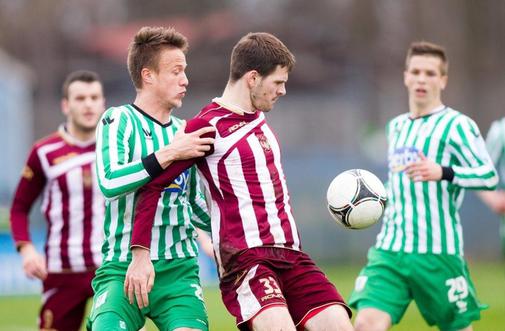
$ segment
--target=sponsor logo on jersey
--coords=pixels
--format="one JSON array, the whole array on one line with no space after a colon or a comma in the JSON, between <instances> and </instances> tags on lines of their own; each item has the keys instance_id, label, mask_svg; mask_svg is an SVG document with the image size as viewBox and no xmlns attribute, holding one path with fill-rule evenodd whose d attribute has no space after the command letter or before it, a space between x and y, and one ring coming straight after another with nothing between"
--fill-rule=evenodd
<instances>
[{"instance_id":1,"label":"sponsor logo on jersey","mask_svg":"<svg viewBox=\"0 0 505 331\"><path fill-rule=\"evenodd\" d=\"M229 133L232 133L242 127L248 123L246 121L242 121L229 127L228 130Z\"/></svg>"},{"instance_id":2,"label":"sponsor logo on jersey","mask_svg":"<svg viewBox=\"0 0 505 331\"><path fill-rule=\"evenodd\" d=\"M187 169L176 178L169 186L165 188L164 192L176 193L180 193L186 190L189 178L189 169Z\"/></svg>"},{"instance_id":3,"label":"sponsor logo on jersey","mask_svg":"<svg viewBox=\"0 0 505 331\"><path fill-rule=\"evenodd\" d=\"M78 154L75 152L71 152L53 159L52 162L53 165L59 164L67 160L77 156Z\"/></svg>"},{"instance_id":4,"label":"sponsor logo on jersey","mask_svg":"<svg viewBox=\"0 0 505 331\"><path fill-rule=\"evenodd\" d=\"M389 165L389 169L393 172L399 172L403 171L406 167L408 165L419 160L419 150L415 147L405 146L396 149L391 153L389 155L389 159L388 161Z\"/></svg>"}]
</instances>

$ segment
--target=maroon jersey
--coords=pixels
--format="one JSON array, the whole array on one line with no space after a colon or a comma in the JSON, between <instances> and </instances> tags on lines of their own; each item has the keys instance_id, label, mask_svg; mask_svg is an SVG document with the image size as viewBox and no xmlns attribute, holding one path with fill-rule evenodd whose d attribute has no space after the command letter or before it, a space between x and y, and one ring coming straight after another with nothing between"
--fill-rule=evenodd
<instances>
[{"instance_id":1,"label":"maroon jersey","mask_svg":"<svg viewBox=\"0 0 505 331\"><path fill-rule=\"evenodd\" d=\"M48 271L54 273L68 271L79 272L98 267L101 262L101 246L103 239L104 198L98 188L95 173L95 141L82 142L69 135L62 125L58 131L49 136L38 141L32 148L16 191L10 214L11 227L14 240L17 246L22 243L30 241L28 214L35 200L42 193L42 200L41 209L48 223L46 244L45 249Z\"/></svg>"},{"instance_id":2,"label":"maroon jersey","mask_svg":"<svg viewBox=\"0 0 505 331\"><path fill-rule=\"evenodd\" d=\"M222 272L227 271L227 265L231 257L248 248L266 246L272 246L300 250L300 241L296 225L292 213L284 172L281 163L281 153L277 139L265 120L264 112L246 113L239 110L230 110L219 104L219 99L205 107L197 116L207 121L216 128L216 139L214 145L214 152L198 163L198 168L210 194L209 209L212 222L212 237L217 259Z\"/></svg>"},{"instance_id":3,"label":"maroon jersey","mask_svg":"<svg viewBox=\"0 0 505 331\"><path fill-rule=\"evenodd\" d=\"M297 228L292 213L284 172L281 163L280 147L274 134L265 121L264 112L245 113L237 109L229 109L219 104L220 100L216 99L198 114L197 118L201 119L216 128L216 134L213 153L197 161L198 170L210 195L208 201L212 227L212 240L221 276L230 272L231 259L247 249L254 247L276 247L300 250L300 241ZM168 167L163 174L144 187L140 192L135 218L132 240L132 245L149 242L150 232L138 229L149 229L153 221L155 206L158 196L152 195L152 191L159 191L177 175L179 165L189 166L189 162L185 161Z\"/></svg>"}]
</instances>

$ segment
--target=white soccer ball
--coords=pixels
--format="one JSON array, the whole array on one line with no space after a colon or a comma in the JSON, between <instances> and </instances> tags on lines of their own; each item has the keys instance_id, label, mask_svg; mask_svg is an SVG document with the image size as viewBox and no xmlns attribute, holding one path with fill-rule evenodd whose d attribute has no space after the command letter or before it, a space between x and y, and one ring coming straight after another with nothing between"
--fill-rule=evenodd
<instances>
[{"instance_id":1,"label":"white soccer ball","mask_svg":"<svg viewBox=\"0 0 505 331\"><path fill-rule=\"evenodd\" d=\"M377 222L383 214L387 199L385 187L379 178L370 172L362 169L352 169L343 172L336 176L330 184L327 193L328 210L336 222L347 228L354 229L362 229L371 226Z\"/></svg>"}]
</instances>

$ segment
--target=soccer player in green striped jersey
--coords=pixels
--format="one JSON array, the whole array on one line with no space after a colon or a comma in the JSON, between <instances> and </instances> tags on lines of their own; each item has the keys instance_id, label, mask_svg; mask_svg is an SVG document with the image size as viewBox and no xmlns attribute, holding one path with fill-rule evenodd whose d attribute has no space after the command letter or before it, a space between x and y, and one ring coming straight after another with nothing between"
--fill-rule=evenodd
<instances>
[{"instance_id":1,"label":"soccer player in green striped jersey","mask_svg":"<svg viewBox=\"0 0 505 331\"><path fill-rule=\"evenodd\" d=\"M443 47L427 42L417 42L412 44L407 54L404 82L408 92L409 111L392 119L387 126L389 179L387 184L388 204L381 229L374 247L369 250L367 263L356 280L349 304L358 311L355 321L356 331L384 331L400 321L410 302L414 300L426 322L430 325L437 325L440 330L472 330L471 322L480 318L480 311L483 307L478 301L463 255L463 235L458 211L462 202L465 189L491 190L496 187L498 178L477 126L470 118L442 103L441 94L447 83L448 62Z\"/></svg>"},{"instance_id":2,"label":"soccer player in green striped jersey","mask_svg":"<svg viewBox=\"0 0 505 331\"><path fill-rule=\"evenodd\" d=\"M94 301L87 329L94 330L138 330L144 325L146 316L151 318L160 330L208 330L208 323L198 275L197 252L195 225L205 230L210 230L210 221L195 168L186 170L164 190L157 204L157 211L151 233L150 247L131 247L133 214L138 191L145 184L158 175L174 161L203 156L213 142L213 138L199 138L203 134L214 129L206 128L188 134L184 133L185 122L172 115L172 110L181 106L188 84L185 54L188 46L186 38L172 28L160 28L144 27L137 32L130 46L128 56L128 68L137 93L134 103L108 109L104 114L97 129L97 172L100 189L107 199L104 226L105 240L102 247L103 264L97 271L93 281ZM137 287L139 278L148 280Z\"/></svg>"},{"instance_id":3,"label":"soccer player in green striped jersey","mask_svg":"<svg viewBox=\"0 0 505 331\"><path fill-rule=\"evenodd\" d=\"M493 122L486 137L486 145L489 153L500 175L501 181L498 189L494 191L480 191L478 195L495 213L501 215L500 234L502 245L502 252L505 257L505 181L504 183L505 175L505 118L502 118Z\"/></svg>"}]
</instances>

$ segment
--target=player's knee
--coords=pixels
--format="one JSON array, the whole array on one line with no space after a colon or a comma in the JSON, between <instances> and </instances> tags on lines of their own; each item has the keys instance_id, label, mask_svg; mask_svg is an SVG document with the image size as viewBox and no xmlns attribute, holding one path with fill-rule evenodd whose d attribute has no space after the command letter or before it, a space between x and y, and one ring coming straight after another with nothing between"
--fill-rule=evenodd
<instances>
[{"instance_id":1,"label":"player's knee","mask_svg":"<svg viewBox=\"0 0 505 331\"><path fill-rule=\"evenodd\" d=\"M355 331L384 331L388 330L391 326L391 319L387 313L371 308L366 308L359 311L356 317L354 324Z\"/></svg>"},{"instance_id":2,"label":"player's knee","mask_svg":"<svg viewBox=\"0 0 505 331\"><path fill-rule=\"evenodd\" d=\"M89 330L94 331L130 331L136 330L136 328L127 324L125 320L118 314L114 312L105 312L96 316L94 320L90 324Z\"/></svg>"}]
</instances>

